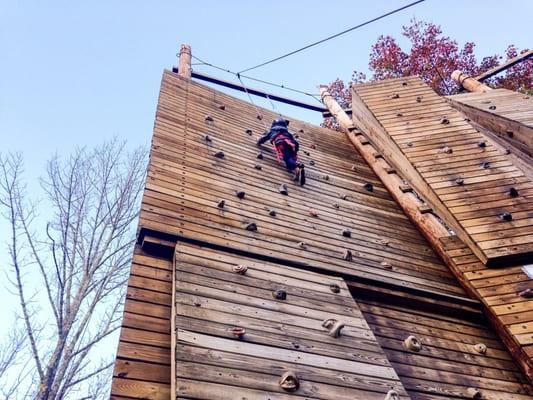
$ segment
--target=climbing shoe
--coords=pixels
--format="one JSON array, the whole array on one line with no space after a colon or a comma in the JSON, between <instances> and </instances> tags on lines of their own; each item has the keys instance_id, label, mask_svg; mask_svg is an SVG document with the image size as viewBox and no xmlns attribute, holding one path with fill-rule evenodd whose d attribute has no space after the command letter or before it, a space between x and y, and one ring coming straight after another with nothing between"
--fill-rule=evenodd
<instances>
[{"instance_id":1,"label":"climbing shoe","mask_svg":"<svg viewBox=\"0 0 533 400\"><path fill-rule=\"evenodd\" d=\"M306 181L304 165L303 163L298 166L297 171L299 171L299 182L300 186L304 186Z\"/></svg>"}]
</instances>

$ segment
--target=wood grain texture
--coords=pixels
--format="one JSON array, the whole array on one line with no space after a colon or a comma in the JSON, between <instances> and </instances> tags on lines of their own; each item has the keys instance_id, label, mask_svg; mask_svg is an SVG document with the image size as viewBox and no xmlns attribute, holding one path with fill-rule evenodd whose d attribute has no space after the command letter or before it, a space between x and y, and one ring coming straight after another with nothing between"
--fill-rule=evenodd
<instances>
[{"instance_id":1,"label":"wood grain texture","mask_svg":"<svg viewBox=\"0 0 533 400\"><path fill-rule=\"evenodd\" d=\"M176 246L176 344L175 361L177 397L212 399L233 399L257 391L265 400L270 393L281 398L354 399L382 399L390 389L395 389L404 399L408 398L394 370L388 361L342 279L272 263L259 262L255 259L230 254L196 245L180 243ZM277 382L286 371L296 371L300 382L300 388L293 393L283 390ZM331 337L321 323L329 318L344 322L340 337ZM215 384L224 386L218 394L205 392L205 388ZM246 329L242 338L237 338L230 330L236 327ZM247 269L243 276L232 271L235 265L245 265ZM282 289L285 299L276 299L272 294Z\"/></svg>"}]
</instances>

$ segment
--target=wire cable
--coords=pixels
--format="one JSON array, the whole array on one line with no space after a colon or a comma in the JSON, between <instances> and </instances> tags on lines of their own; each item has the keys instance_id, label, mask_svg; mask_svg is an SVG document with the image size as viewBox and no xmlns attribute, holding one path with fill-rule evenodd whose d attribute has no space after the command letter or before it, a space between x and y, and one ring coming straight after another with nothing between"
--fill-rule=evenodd
<instances>
[{"instance_id":1,"label":"wire cable","mask_svg":"<svg viewBox=\"0 0 533 400\"><path fill-rule=\"evenodd\" d=\"M391 15L399 12L406 9L423 2L426 0L418 0L404 6L379 16L343 31L307 45L298 49L264 62L248 68L242 70L238 72L240 74L266 65L290 56L335 38L372 23Z\"/></svg>"}]
</instances>

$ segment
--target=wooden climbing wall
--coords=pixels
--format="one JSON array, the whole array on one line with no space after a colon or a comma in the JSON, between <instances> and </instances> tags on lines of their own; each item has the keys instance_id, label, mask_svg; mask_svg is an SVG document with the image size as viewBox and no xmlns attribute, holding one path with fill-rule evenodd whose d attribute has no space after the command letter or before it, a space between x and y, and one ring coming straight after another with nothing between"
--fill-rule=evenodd
<instances>
[{"instance_id":1,"label":"wooden climbing wall","mask_svg":"<svg viewBox=\"0 0 533 400\"><path fill-rule=\"evenodd\" d=\"M375 127L384 131L390 143L380 149L396 161L405 160L405 169L414 168L413 181L421 177L424 198L436 200L432 204L441 217L454 228L462 239L485 264L494 266L533 261L533 183L513 163L506 154L501 151L470 125L464 115L454 109L419 79L411 77L354 86L354 115L358 107L369 109L369 119L376 120Z\"/></svg>"},{"instance_id":2,"label":"wooden climbing wall","mask_svg":"<svg viewBox=\"0 0 533 400\"><path fill-rule=\"evenodd\" d=\"M175 267L175 290L176 346L175 350L176 398L229 400L240 399L290 399L294 398L350 400L383 400L390 390L394 390L402 400L409 398L342 279L223 252L194 245L179 243L176 248ZM279 379L286 373L294 374L298 380L299 387L293 391L280 388ZM339 337L331 337L321 323L328 319L344 322ZM240 274L233 271L235 266L246 266L246 271ZM233 332L236 328L245 330L241 337Z\"/></svg>"},{"instance_id":3,"label":"wooden climbing wall","mask_svg":"<svg viewBox=\"0 0 533 400\"><path fill-rule=\"evenodd\" d=\"M532 157L533 155L533 98L527 95L505 89L498 89L482 93L467 93L450 96L448 98L453 106L457 108L474 121L496 133L509 144Z\"/></svg>"},{"instance_id":4,"label":"wooden climbing wall","mask_svg":"<svg viewBox=\"0 0 533 400\"><path fill-rule=\"evenodd\" d=\"M533 398L533 389L499 339L483 321L474 321L455 315L442 315L435 311L427 312L394 304L388 304L381 299L365 300L356 299L365 318L375 334L377 339L400 378L405 388L413 400L475 399L494 400L524 400ZM419 351L408 350L403 342L411 334L423 344ZM475 349L485 345L486 353L481 353Z\"/></svg>"},{"instance_id":5,"label":"wooden climbing wall","mask_svg":"<svg viewBox=\"0 0 533 400\"><path fill-rule=\"evenodd\" d=\"M245 102L180 77L170 72L164 72L155 125L147 183L142 205L140 224L141 230L151 230L254 254L261 257L272 257L294 265L317 268L331 273L439 295L465 297L464 293L447 269L403 213L377 178L345 137L339 133L293 120L289 124L301 144L301 159L306 163L307 183L303 188L293 184L289 175L277 161L269 144L259 148L255 143L276 115ZM288 184L288 197L278 193L278 187L283 183ZM245 228L251 223L256 223L257 231L249 231ZM346 250L351 250L352 260L344 260ZM243 199L236 198L236 191L246 192ZM351 230L351 237L342 236L343 229ZM213 156L220 151L225 152L222 159ZM225 200L224 208L216 207L220 200ZM311 208L318 213L317 217L309 215ZM264 123L256 117L262 114ZM264 159L256 158L260 152ZM207 134L211 141L204 140Z\"/></svg>"}]
</instances>

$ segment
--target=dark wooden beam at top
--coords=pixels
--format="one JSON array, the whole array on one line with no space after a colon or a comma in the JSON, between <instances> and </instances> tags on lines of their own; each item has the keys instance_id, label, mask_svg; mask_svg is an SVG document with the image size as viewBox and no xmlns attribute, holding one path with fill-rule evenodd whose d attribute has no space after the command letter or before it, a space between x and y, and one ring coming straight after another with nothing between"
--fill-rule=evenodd
<instances>
[{"instance_id":1,"label":"dark wooden beam at top","mask_svg":"<svg viewBox=\"0 0 533 400\"><path fill-rule=\"evenodd\" d=\"M245 88L241 85L204 74L193 71L191 75L194 78L216 84L225 87L243 92L247 91L250 95L254 95L260 97L265 98L298 107L319 112L325 112L329 110L322 106L317 106L312 104L291 99L252 88L248 87ZM172 71L175 73L179 72L178 68L173 67Z\"/></svg>"},{"instance_id":2,"label":"dark wooden beam at top","mask_svg":"<svg viewBox=\"0 0 533 400\"><path fill-rule=\"evenodd\" d=\"M529 50L511 59L506 62L487 71L475 77L476 81L482 82L487 79L499 73L500 72L528 59L533 56L533 50Z\"/></svg>"}]
</instances>

